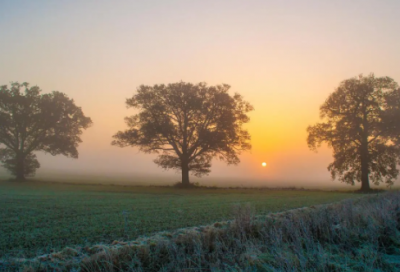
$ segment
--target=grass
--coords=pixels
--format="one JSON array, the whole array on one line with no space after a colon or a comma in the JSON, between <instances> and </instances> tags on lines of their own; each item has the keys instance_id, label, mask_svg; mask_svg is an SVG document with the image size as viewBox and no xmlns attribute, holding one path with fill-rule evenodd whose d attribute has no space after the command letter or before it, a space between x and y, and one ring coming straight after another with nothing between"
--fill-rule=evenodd
<instances>
[{"instance_id":1,"label":"grass","mask_svg":"<svg viewBox=\"0 0 400 272\"><path fill-rule=\"evenodd\" d=\"M49 271L79 271L83 272L106 271L219 271L243 271L247 272L260 271L266 272L281 271L363 271L400 271L400 192L373 194L360 198L344 200L340 202L297 209L257 217L251 204L234 204L234 219L215 223L211 225L181 229L171 232L161 232L149 237L140 238L136 240L88 247L65 248L61 251L28 260L8 261L2 263L6 271L21 270L30 272Z\"/></svg>"},{"instance_id":2,"label":"grass","mask_svg":"<svg viewBox=\"0 0 400 272\"><path fill-rule=\"evenodd\" d=\"M96 243L110 243L115 240L132 240L141 235L149 235L155 232L173 230L179 228L209 224L216 221L233 219L232 205L239 203L250 203L259 215L295 208L338 201L347 198L354 197L355 194L335 192L280 190L240 189L204 189L188 190L163 187L139 187L80 185L57 184L34 182L18 183L0 182L0 256L25 257L32 257L60 250L68 246L87 245L92 245Z\"/></svg>"}]
</instances>

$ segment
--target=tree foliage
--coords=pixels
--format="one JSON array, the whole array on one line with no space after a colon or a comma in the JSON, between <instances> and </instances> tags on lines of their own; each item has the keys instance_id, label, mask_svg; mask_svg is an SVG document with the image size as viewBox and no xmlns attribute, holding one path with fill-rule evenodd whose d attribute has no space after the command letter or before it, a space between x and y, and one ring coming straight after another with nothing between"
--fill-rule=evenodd
<instances>
[{"instance_id":1,"label":"tree foliage","mask_svg":"<svg viewBox=\"0 0 400 272\"><path fill-rule=\"evenodd\" d=\"M231 97L228 93L230 86L226 85L208 86L204 83L195 84L180 82L166 85L140 86L134 96L126 101L127 106L138 109L139 113L125 119L128 129L124 131L120 131L115 135L112 144L122 147L129 146L138 146L142 152L160 154L154 162L165 169L182 169L182 182L188 184L189 180L188 175L189 171L198 177L209 173L212 158L216 157L230 164L236 164L240 162L238 155L241 151L250 149L250 135L242 126L250 120L247 113L253 109L251 105L243 100L239 93Z\"/></svg>"},{"instance_id":2,"label":"tree foliage","mask_svg":"<svg viewBox=\"0 0 400 272\"><path fill-rule=\"evenodd\" d=\"M308 128L308 144L310 148L316 150L324 142L333 149L334 160L328 167L333 179L337 177L343 182L354 185L355 181L362 182L362 190L369 190L369 180L377 185L383 182L391 186L398 175L397 165L399 161L400 151L399 147L400 125L400 90L394 80L388 77L376 77L372 74L365 77L361 75L356 78L344 80L335 91L328 98L320 108L320 116L324 121Z\"/></svg>"},{"instance_id":3,"label":"tree foliage","mask_svg":"<svg viewBox=\"0 0 400 272\"><path fill-rule=\"evenodd\" d=\"M30 88L28 83L12 83L10 88L6 85L0 87L0 160L5 168L18 178L22 179L26 176L32 176L40 165L34 153L36 151L43 151L52 155L56 155L61 154L68 157L77 158L78 154L77 148L81 140L82 129L88 128L92 122L90 118L85 116L80 108L75 105L74 101L61 92L54 92L47 94L41 94L40 88L36 86Z\"/></svg>"}]
</instances>

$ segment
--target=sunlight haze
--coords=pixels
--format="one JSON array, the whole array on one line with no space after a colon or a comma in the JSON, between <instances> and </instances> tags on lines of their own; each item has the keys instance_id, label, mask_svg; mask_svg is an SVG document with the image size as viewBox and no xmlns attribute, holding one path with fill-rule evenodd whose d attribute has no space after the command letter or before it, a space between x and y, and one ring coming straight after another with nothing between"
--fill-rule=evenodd
<instances>
[{"instance_id":1,"label":"sunlight haze","mask_svg":"<svg viewBox=\"0 0 400 272\"><path fill-rule=\"evenodd\" d=\"M112 137L117 131L125 129L124 117L134 114L135 110L126 108L125 100L133 95L139 85L167 84L181 81L194 83L205 82L209 85L230 84L230 94L237 92L256 109L250 113L251 120L246 126L252 138L252 150L241 154L241 164L231 167L215 159L209 176L191 180L216 186L221 179L224 184L234 180L240 185L275 186L302 186L306 185L341 186L340 181L332 181L326 167L332 160L332 151L323 146L318 153L308 150L306 127L319 121L319 107L343 80L363 74L374 73L378 76L389 76L400 83L400 16L400 0L369 1L189 1L35 1L1 0L0 5L0 86L14 81L25 82L39 86L44 94L56 90L66 93L93 120L93 125L83 133L82 142L79 147L79 160L37 153L41 166L37 173L38 178L50 172L53 178L68 175L98 176L124 179L129 183L130 177L151 183L153 176L170 183L180 180L180 172L162 170L153 161L157 156L140 153L137 148L121 148L111 145Z\"/></svg>"}]
</instances>

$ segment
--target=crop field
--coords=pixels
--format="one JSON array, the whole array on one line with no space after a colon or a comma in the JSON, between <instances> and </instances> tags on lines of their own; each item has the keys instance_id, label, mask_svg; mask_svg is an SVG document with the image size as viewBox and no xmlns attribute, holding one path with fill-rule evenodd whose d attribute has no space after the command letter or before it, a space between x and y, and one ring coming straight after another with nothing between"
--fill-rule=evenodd
<instances>
[{"instance_id":1,"label":"crop field","mask_svg":"<svg viewBox=\"0 0 400 272\"><path fill-rule=\"evenodd\" d=\"M0 256L27 257L35 256L61 249L67 246L83 246L98 243L109 243L115 240L132 240L141 235L147 235L160 231L207 224L217 221L232 219L232 205L239 203L250 203L255 209L257 214L265 214L300 207L333 202L348 198L356 197L353 193L288 190L246 189L203 189L187 190L165 187L137 187L102 185L77 185L31 182L16 183L0 181Z\"/></svg>"}]
</instances>

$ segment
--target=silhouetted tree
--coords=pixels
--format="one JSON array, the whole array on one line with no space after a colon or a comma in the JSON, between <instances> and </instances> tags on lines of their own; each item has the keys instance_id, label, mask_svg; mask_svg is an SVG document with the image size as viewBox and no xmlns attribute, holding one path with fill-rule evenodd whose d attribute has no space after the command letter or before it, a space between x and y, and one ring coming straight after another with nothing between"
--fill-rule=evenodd
<instances>
[{"instance_id":1,"label":"silhouetted tree","mask_svg":"<svg viewBox=\"0 0 400 272\"><path fill-rule=\"evenodd\" d=\"M230 86L226 85L208 86L204 83L195 84L180 82L166 85L140 86L136 94L126 101L127 106L139 109L139 113L125 119L129 129L124 131L120 131L115 135L112 144L122 147L129 146L138 146L142 152L160 154L154 162L165 169L173 168L182 170L182 184L185 186L189 185L189 171L198 177L210 172L212 158L216 157L230 164L236 164L240 162L238 155L243 150L247 150L251 148L249 143L250 137L249 133L243 128L243 124L249 122L249 117L245 114L254 109L251 105L243 100L239 93L231 97L228 93Z\"/></svg>"},{"instance_id":2,"label":"silhouetted tree","mask_svg":"<svg viewBox=\"0 0 400 272\"><path fill-rule=\"evenodd\" d=\"M29 83L12 83L10 89L5 85L0 87L0 160L5 168L9 170L17 179L22 180L27 176L32 176L40 165L34 153L36 151L43 151L52 155L62 154L68 157L77 158L78 154L77 147L81 140L79 135L82 133L82 129L88 128L92 122L90 118L85 117L80 107L76 107L73 100L68 98L65 94L55 91L49 94L40 94L41 90L36 86L29 88Z\"/></svg>"},{"instance_id":3,"label":"silhouetted tree","mask_svg":"<svg viewBox=\"0 0 400 272\"><path fill-rule=\"evenodd\" d=\"M343 182L354 185L355 181L361 182L361 191L370 191L370 180L377 185L383 182L391 186L398 175L397 166L400 154L399 144L400 128L400 91L396 82L388 77L376 77L372 74L366 77L361 76L343 81L337 89L328 98L320 108L320 117L326 121L307 128L309 148L316 150L323 141L333 148L334 160L328 167L333 179L337 177Z\"/></svg>"}]
</instances>

